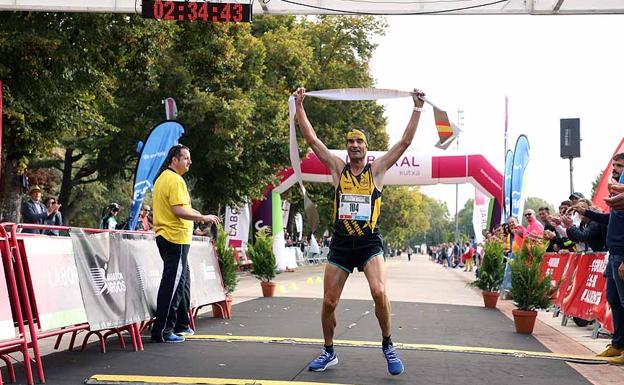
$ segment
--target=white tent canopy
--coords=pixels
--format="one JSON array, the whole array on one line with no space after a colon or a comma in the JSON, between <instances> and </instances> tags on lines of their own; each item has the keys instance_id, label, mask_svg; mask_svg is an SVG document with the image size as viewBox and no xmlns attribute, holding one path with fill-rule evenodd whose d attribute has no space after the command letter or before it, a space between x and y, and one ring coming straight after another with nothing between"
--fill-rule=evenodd
<instances>
[{"instance_id":1,"label":"white tent canopy","mask_svg":"<svg viewBox=\"0 0 624 385\"><path fill-rule=\"evenodd\" d=\"M231 0L226 2L253 3L253 14L287 14L302 15L335 14L381 14L385 15L398 14L537 14L601 14L624 13L624 1L620 0L384 0L378 1L366 0ZM0 0L0 10L19 10L86 12L137 13L141 13L141 0Z\"/></svg>"}]
</instances>

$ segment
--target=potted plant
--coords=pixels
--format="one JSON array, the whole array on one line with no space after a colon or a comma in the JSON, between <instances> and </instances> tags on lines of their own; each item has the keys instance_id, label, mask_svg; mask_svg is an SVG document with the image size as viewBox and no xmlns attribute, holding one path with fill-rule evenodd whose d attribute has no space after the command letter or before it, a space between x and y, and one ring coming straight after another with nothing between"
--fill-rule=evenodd
<instances>
[{"instance_id":1,"label":"potted plant","mask_svg":"<svg viewBox=\"0 0 624 385\"><path fill-rule=\"evenodd\" d=\"M261 281L263 296L268 297L272 297L275 291L276 285L272 280L276 274L276 260L273 251L273 237L270 233L269 229L266 227L256 233L255 244L248 244L247 254L252 263L252 268L251 273Z\"/></svg>"},{"instance_id":2,"label":"potted plant","mask_svg":"<svg viewBox=\"0 0 624 385\"><path fill-rule=\"evenodd\" d=\"M224 288L226 292L226 298L227 314L230 314L232 301L232 297L231 296L237 285L239 279L237 274L238 264L235 259L235 249L227 245L228 234L224 231L223 227L219 224L215 245ZM213 317L223 318L223 312L220 305L212 304L213 313Z\"/></svg>"},{"instance_id":3,"label":"potted plant","mask_svg":"<svg viewBox=\"0 0 624 385\"><path fill-rule=\"evenodd\" d=\"M542 240L535 240L527 238L523 243L520 253L514 259L510 261L511 275L511 282L512 286L510 292L517 308L512 311L516 328L516 332L526 334L531 334L534 327L538 309L546 309L551 305L550 294L551 287L550 282L550 276L541 277L540 269L540 265L547 246Z\"/></svg>"},{"instance_id":4,"label":"potted plant","mask_svg":"<svg viewBox=\"0 0 624 385\"><path fill-rule=\"evenodd\" d=\"M484 255L481 265L478 270L478 278L468 285L481 289L485 307L488 308L495 308L498 300L500 287L503 281L504 271L503 257L505 246L499 239L494 238L487 240L484 244Z\"/></svg>"}]
</instances>

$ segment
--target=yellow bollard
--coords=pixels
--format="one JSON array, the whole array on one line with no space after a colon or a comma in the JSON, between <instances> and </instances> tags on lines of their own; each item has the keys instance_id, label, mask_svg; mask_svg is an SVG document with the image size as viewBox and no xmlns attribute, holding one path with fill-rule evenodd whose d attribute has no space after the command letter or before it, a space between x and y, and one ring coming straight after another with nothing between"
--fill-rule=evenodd
<instances>
[{"instance_id":1,"label":"yellow bollard","mask_svg":"<svg viewBox=\"0 0 624 385\"><path fill-rule=\"evenodd\" d=\"M278 285L278 289L277 287L279 293L282 294L286 293L287 292L286 287L282 285Z\"/></svg>"},{"instance_id":2,"label":"yellow bollard","mask_svg":"<svg viewBox=\"0 0 624 385\"><path fill-rule=\"evenodd\" d=\"M297 288L297 286L295 282L291 282L288 286L288 289L291 290L296 290Z\"/></svg>"},{"instance_id":3,"label":"yellow bollard","mask_svg":"<svg viewBox=\"0 0 624 385\"><path fill-rule=\"evenodd\" d=\"M316 282L314 283L318 284L321 284L322 282L322 280L320 276L317 276L316 278Z\"/></svg>"}]
</instances>

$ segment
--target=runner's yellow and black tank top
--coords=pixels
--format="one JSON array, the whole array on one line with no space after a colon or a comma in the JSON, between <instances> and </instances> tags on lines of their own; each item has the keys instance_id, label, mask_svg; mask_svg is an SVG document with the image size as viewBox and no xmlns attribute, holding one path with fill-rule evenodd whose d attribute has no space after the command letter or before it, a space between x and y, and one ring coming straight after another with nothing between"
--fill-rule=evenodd
<instances>
[{"instance_id":1,"label":"runner's yellow and black tank top","mask_svg":"<svg viewBox=\"0 0 624 385\"><path fill-rule=\"evenodd\" d=\"M354 175L351 170L348 162L341 173L340 180L335 192L334 203L334 234L346 236L362 236L374 234L378 234L378 230L377 223L379 218L381 206L381 191L375 186L371 169L371 164L367 164L359 175Z\"/></svg>"}]
</instances>

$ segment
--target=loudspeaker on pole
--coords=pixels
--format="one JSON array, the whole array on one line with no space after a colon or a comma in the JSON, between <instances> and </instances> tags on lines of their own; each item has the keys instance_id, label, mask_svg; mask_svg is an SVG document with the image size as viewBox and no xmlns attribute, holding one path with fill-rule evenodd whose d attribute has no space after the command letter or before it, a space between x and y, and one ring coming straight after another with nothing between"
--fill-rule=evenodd
<instances>
[{"instance_id":1,"label":"loudspeaker on pole","mask_svg":"<svg viewBox=\"0 0 624 385\"><path fill-rule=\"evenodd\" d=\"M573 118L571 119L560 119L560 154L561 158L575 158L580 157L580 118Z\"/></svg>"}]
</instances>

